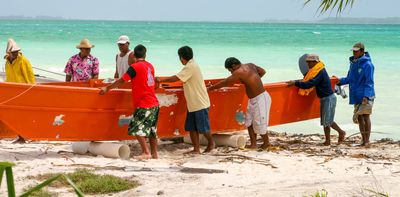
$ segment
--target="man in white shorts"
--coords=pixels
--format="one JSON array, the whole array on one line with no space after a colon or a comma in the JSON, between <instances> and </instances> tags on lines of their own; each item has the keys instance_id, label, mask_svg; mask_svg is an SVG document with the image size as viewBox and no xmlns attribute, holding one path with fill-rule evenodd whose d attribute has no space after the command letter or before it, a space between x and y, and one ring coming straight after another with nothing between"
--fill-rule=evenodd
<instances>
[{"instance_id":1,"label":"man in white shorts","mask_svg":"<svg viewBox=\"0 0 400 197\"><path fill-rule=\"evenodd\" d=\"M231 57L226 59L225 64L225 68L229 70L232 75L216 84L208 87L208 91L227 86L239 81L245 85L246 93L249 99L247 110L246 119L246 126L248 130L250 138L250 145L246 148L256 149L257 145L256 140L257 134L260 134L263 140L263 144L260 148L264 149L268 148L269 144L269 140L267 131L269 120L269 114L271 103L271 99L269 95L264 88L261 79L261 77L265 75L266 71L262 68L254 64L250 63L246 64L242 64L239 60L233 57Z\"/></svg>"}]
</instances>

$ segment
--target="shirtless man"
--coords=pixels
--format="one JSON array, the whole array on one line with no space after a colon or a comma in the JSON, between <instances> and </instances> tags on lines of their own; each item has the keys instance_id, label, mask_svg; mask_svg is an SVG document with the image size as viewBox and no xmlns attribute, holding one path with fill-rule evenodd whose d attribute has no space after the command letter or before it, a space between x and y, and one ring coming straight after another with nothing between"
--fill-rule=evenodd
<instances>
[{"instance_id":1,"label":"shirtless man","mask_svg":"<svg viewBox=\"0 0 400 197\"><path fill-rule=\"evenodd\" d=\"M228 86L234 83L239 81L245 85L246 93L249 99L247 110L246 119L245 124L248 129L249 134L250 138L250 145L246 148L256 149L257 147L256 139L258 134L260 134L263 140L263 144L260 148L264 149L268 148L269 144L269 140L267 130L268 125L269 121L269 114L271 103L271 99L269 95L264 88L261 79L265 74L266 72L263 68L251 63L246 64L242 64L239 60L233 57L231 57L226 59L225 64L225 68L231 72L231 76L225 79L214 85L208 87L209 91L223 87Z\"/></svg>"}]
</instances>

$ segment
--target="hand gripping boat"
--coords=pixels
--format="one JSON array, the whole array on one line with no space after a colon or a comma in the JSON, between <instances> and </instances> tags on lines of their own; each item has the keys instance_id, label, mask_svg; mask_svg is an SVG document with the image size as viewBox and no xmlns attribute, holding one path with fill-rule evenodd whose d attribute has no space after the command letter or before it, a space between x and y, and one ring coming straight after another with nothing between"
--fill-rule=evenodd
<instances>
[{"instance_id":1,"label":"hand gripping boat","mask_svg":"<svg viewBox=\"0 0 400 197\"><path fill-rule=\"evenodd\" d=\"M88 82L62 82L37 84L36 85L0 82L0 138L17 136L17 134L27 139L34 140L67 141L90 141L125 140L135 138L127 134L128 124L134 109L132 102L129 84L121 88L112 90L104 96L98 94L99 88L108 84L98 80L92 80ZM270 126L318 118L320 114L319 109L319 101L314 91L308 96L301 96L297 94L298 88L288 86L284 83L273 83L263 85L272 97L272 103L270 113ZM211 104L209 115L212 133L231 132L245 129L244 120L248 99L243 85L238 84L232 86L209 92ZM158 137L163 138L169 138L187 135L184 129L184 125L187 109L181 83L169 83L156 90L156 94L160 103L160 112L158 122ZM216 83L220 79L205 80L205 84Z\"/></svg>"}]
</instances>

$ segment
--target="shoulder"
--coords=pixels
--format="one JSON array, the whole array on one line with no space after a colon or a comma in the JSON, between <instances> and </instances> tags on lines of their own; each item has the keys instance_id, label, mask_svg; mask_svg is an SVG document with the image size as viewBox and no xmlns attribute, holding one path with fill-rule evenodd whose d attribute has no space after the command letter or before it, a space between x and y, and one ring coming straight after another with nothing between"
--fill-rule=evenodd
<instances>
[{"instance_id":1,"label":"shoulder","mask_svg":"<svg viewBox=\"0 0 400 197\"><path fill-rule=\"evenodd\" d=\"M79 54L76 54L72 56L71 55L70 60L74 60L78 58L79 56Z\"/></svg>"},{"instance_id":2,"label":"shoulder","mask_svg":"<svg viewBox=\"0 0 400 197\"><path fill-rule=\"evenodd\" d=\"M97 60L99 59L91 54L87 57L90 59L93 60Z\"/></svg>"}]
</instances>

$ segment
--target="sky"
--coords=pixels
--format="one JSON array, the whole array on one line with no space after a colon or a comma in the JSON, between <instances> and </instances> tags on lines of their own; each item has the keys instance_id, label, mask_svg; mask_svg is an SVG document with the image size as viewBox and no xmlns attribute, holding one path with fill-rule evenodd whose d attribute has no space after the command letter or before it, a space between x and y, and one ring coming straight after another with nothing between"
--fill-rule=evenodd
<instances>
[{"instance_id":1,"label":"sky","mask_svg":"<svg viewBox=\"0 0 400 197\"><path fill-rule=\"evenodd\" d=\"M267 19L270 20L296 20L313 21L328 17L336 17L336 12L321 15L316 12L320 0L312 0L312 3L304 7L303 5L305 0L111 0L15 0L0 0L1 9L0 16L24 16L28 17L43 16L62 17L66 19L105 20L129 20L152 21L216 21L227 22L231 21L256 22L262 22ZM357 0L351 10L347 9L342 13L341 17L373 18L400 17L400 13L398 9L400 6L400 0Z\"/></svg>"}]
</instances>

